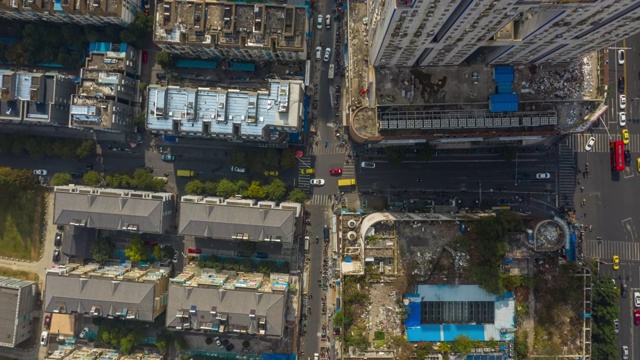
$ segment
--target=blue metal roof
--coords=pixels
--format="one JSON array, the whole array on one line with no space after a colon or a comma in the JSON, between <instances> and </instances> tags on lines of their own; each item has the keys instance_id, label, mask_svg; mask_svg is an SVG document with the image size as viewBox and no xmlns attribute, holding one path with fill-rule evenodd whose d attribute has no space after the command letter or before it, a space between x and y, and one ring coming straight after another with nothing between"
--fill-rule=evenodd
<instances>
[{"instance_id":1,"label":"blue metal roof","mask_svg":"<svg viewBox=\"0 0 640 360\"><path fill-rule=\"evenodd\" d=\"M494 94L490 96L490 112L517 112L519 108L519 99L517 94Z\"/></svg>"},{"instance_id":2,"label":"blue metal roof","mask_svg":"<svg viewBox=\"0 0 640 360\"><path fill-rule=\"evenodd\" d=\"M497 83L513 83L514 81L514 70L513 66L496 66L494 69L494 81Z\"/></svg>"}]
</instances>

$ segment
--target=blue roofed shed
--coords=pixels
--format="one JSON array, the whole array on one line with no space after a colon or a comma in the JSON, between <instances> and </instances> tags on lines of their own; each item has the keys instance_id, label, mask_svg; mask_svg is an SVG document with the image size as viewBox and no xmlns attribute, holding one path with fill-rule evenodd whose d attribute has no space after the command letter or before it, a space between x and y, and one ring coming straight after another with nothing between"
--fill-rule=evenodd
<instances>
[{"instance_id":1,"label":"blue roofed shed","mask_svg":"<svg viewBox=\"0 0 640 360\"><path fill-rule=\"evenodd\" d=\"M519 99L517 94L494 94L490 96L490 112L517 112L519 108Z\"/></svg>"},{"instance_id":2,"label":"blue roofed shed","mask_svg":"<svg viewBox=\"0 0 640 360\"><path fill-rule=\"evenodd\" d=\"M513 83L514 81L514 70L513 66L496 66L494 69L494 82L499 83Z\"/></svg>"}]
</instances>

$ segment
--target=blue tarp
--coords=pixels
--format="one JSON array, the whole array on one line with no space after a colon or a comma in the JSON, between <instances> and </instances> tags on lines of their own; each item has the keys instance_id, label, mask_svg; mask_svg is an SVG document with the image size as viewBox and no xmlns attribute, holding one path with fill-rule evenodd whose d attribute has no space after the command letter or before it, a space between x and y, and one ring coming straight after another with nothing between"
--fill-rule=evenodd
<instances>
[{"instance_id":1,"label":"blue tarp","mask_svg":"<svg viewBox=\"0 0 640 360\"><path fill-rule=\"evenodd\" d=\"M421 302L417 301L411 301L404 310L407 316L405 320L405 328L415 327L419 327L421 319Z\"/></svg>"},{"instance_id":2,"label":"blue tarp","mask_svg":"<svg viewBox=\"0 0 640 360\"><path fill-rule=\"evenodd\" d=\"M176 61L176 67L181 68L209 69L212 70L217 68L217 62L213 61L203 60L191 60L181 59Z\"/></svg>"},{"instance_id":3,"label":"blue tarp","mask_svg":"<svg viewBox=\"0 0 640 360\"><path fill-rule=\"evenodd\" d=\"M497 86L497 93L500 94L508 94L513 93L513 83L498 83Z\"/></svg>"},{"instance_id":4,"label":"blue tarp","mask_svg":"<svg viewBox=\"0 0 640 360\"><path fill-rule=\"evenodd\" d=\"M494 81L497 83L513 83L514 81L514 68L511 66L496 66L494 69Z\"/></svg>"},{"instance_id":5,"label":"blue tarp","mask_svg":"<svg viewBox=\"0 0 640 360\"><path fill-rule=\"evenodd\" d=\"M490 96L490 112L514 112L518 111L519 100L517 94L494 94Z\"/></svg>"},{"instance_id":6,"label":"blue tarp","mask_svg":"<svg viewBox=\"0 0 640 360\"><path fill-rule=\"evenodd\" d=\"M251 63L231 63L230 65L230 69L234 71L251 71L249 72L255 71L255 64Z\"/></svg>"},{"instance_id":7,"label":"blue tarp","mask_svg":"<svg viewBox=\"0 0 640 360\"><path fill-rule=\"evenodd\" d=\"M570 236L570 246L567 252L566 253L567 256L570 261L576 261L576 237L575 233L571 233Z\"/></svg>"},{"instance_id":8,"label":"blue tarp","mask_svg":"<svg viewBox=\"0 0 640 360\"><path fill-rule=\"evenodd\" d=\"M491 355L483 354L469 354L471 355L467 355L467 360L501 360L503 359L503 355L499 354L489 354Z\"/></svg>"}]
</instances>

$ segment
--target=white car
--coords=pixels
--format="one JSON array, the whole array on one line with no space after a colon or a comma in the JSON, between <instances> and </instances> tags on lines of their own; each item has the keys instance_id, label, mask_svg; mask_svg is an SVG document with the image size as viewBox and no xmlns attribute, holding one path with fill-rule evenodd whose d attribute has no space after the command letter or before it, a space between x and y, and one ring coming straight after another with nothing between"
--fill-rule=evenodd
<instances>
[{"instance_id":1,"label":"white car","mask_svg":"<svg viewBox=\"0 0 640 360\"><path fill-rule=\"evenodd\" d=\"M619 321L620 320L616 319L614 321L614 330L617 335L619 332L620 327L619 325Z\"/></svg>"},{"instance_id":2,"label":"white car","mask_svg":"<svg viewBox=\"0 0 640 360\"><path fill-rule=\"evenodd\" d=\"M325 180L323 179L311 179L310 182L311 185L316 186L323 186L325 184Z\"/></svg>"},{"instance_id":3,"label":"white car","mask_svg":"<svg viewBox=\"0 0 640 360\"><path fill-rule=\"evenodd\" d=\"M634 292L634 304L636 308L640 307L640 292Z\"/></svg>"},{"instance_id":4,"label":"white car","mask_svg":"<svg viewBox=\"0 0 640 360\"><path fill-rule=\"evenodd\" d=\"M586 145L585 146L585 151L589 152L590 151L592 150L593 146L595 143L596 139L594 137L590 137Z\"/></svg>"},{"instance_id":5,"label":"white car","mask_svg":"<svg viewBox=\"0 0 640 360\"><path fill-rule=\"evenodd\" d=\"M318 29L322 29L323 25L323 17L322 15L318 15L317 22L317 27Z\"/></svg>"},{"instance_id":6,"label":"white car","mask_svg":"<svg viewBox=\"0 0 640 360\"><path fill-rule=\"evenodd\" d=\"M626 113L624 112L619 112L619 124L621 127L625 127L626 125Z\"/></svg>"},{"instance_id":7,"label":"white car","mask_svg":"<svg viewBox=\"0 0 640 360\"><path fill-rule=\"evenodd\" d=\"M550 179L550 174L548 173L537 173L536 175L536 179Z\"/></svg>"},{"instance_id":8,"label":"white car","mask_svg":"<svg viewBox=\"0 0 640 360\"><path fill-rule=\"evenodd\" d=\"M325 24L327 29L330 29L331 25L331 15L326 15L325 20Z\"/></svg>"},{"instance_id":9,"label":"white car","mask_svg":"<svg viewBox=\"0 0 640 360\"><path fill-rule=\"evenodd\" d=\"M330 60L331 50L330 48L326 48L324 57L324 61L327 62Z\"/></svg>"},{"instance_id":10,"label":"white car","mask_svg":"<svg viewBox=\"0 0 640 360\"><path fill-rule=\"evenodd\" d=\"M619 65L623 65L625 62L625 51L623 50L618 50L617 56L618 62Z\"/></svg>"},{"instance_id":11,"label":"white car","mask_svg":"<svg viewBox=\"0 0 640 360\"><path fill-rule=\"evenodd\" d=\"M43 346L47 345L49 336L49 332L48 331L44 331L41 333L40 344Z\"/></svg>"},{"instance_id":12,"label":"white car","mask_svg":"<svg viewBox=\"0 0 640 360\"><path fill-rule=\"evenodd\" d=\"M320 60L322 57L322 49L319 45L317 48L316 46L316 60Z\"/></svg>"},{"instance_id":13,"label":"white car","mask_svg":"<svg viewBox=\"0 0 640 360\"><path fill-rule=\"evenodd\" d=\"M622 345L622 359L624 360L628 360L629 358L629 353L628 346L624 345L623 347Z\"/></svg>"},{"instance_id":14,"label":"white car","mask_svg":"<svg viewBox=\"0 0 640 360\"><path fill-rule=\"evenodd\" d=\"M367 162L365 161L361 163L361 167L364 168L372 168L372 169L376 167L376 164L373 162Z\"/></svg>"},{"instance_id":15,"label":"white car","mask_svg":"<svg viewBox=\"0 0 640 360\"><path fill-rule=\"evenodd\" d=\"M236 166L232 166L231 169L232 172L245 173L247 169L239 167Z\"/></svg>"},{"instance_id":16,"label":"white car","mask_svg":"<svg viewBox=\"0 0 640 360\"><path fill-rule=\"evenodd\" d=\"M619 105L620 109L624 110L626 107L626 96L624 95L620 95L619 98Z\"/></svg>"},{"instance_id":17,"label":"white car","mask_svg":"<svg viewBox=\"0 0 640 360\"><path fill-rule=\"evenodd\" d=\"M48 174L47 170L41 169L35 169L37 170L33 170L33 174L36 175L40 176L44 176Z\"/></svg>"}]
</instances>

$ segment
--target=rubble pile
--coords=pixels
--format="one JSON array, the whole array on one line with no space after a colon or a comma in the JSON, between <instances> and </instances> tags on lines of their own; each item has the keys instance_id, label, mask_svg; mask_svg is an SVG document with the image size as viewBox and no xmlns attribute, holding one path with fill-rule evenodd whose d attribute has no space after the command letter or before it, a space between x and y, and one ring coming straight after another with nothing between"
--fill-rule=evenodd
<instances>
[{"instance_id":1,"label":"rubble pile","mask_svg":"<svg viewBox=\"0 0 640 360\"><path fill-rule=\"evenodd\" d=\"M589 58L585 58L581 61L573 64L564 69L554 69L546 70L538 68L530 72L528 81L523 81L522 88L528 88L537 94L544 94L550 97L563 100L570 99L582 99L588 96L593 91L594 81L592 74L592 65Z\"/></svg>"}]
</instances>

